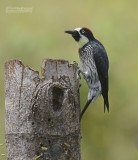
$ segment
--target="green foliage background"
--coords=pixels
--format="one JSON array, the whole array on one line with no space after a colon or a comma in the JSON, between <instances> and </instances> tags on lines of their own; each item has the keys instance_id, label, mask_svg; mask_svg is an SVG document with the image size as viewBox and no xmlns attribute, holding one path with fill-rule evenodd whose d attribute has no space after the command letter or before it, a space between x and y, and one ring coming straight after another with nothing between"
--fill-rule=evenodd
<instances>
[{"instance_id":1,"label":"green foliage background","mask_svg":"<svg viewBox=\"0 0 138 160\"><path fill-rule=\"evenodd\" d=\"M134 0L119 0L113 1L105 0L101 1L95 0L71 0L67 1L63 0L1 0L0 3L0 82L0 143L5 142L4 135L4 62L10 59L20 59L26 65L28 65L35 70L41 70L42 58L57 58L66 59L71 62L75 60L79 62L78 49L73 39L68 35L64 34L64 30L77 28L78 27L83 26L91 28L96 38L102 42L106 49L110 60L110 68L109 72L110 82L109 98L110 104L110 113L103 113L103 101L102 97L99 97L96 102L89 107L82 120L82 144L81 148L82 152L82 160L138 160L138 75L138 8L137 10L138 1ZM33 7L32 13L6 13L6 7ZM82 79L82 86L80 90L81 96L81 107L82 109L87 99L88 87ZM7 159L1 154L5 153L5 145L0 147L0 159L1 160Z\"/></svg>"}]
</instances>

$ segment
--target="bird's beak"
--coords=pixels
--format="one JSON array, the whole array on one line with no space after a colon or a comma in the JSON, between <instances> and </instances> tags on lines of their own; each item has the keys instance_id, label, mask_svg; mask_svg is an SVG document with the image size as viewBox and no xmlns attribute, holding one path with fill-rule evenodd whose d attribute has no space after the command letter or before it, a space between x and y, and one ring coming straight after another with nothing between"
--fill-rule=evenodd
<instances>
[{"instance_id":1,"label":"bird's beak","mask_svg":"<svg viewBox=\"0 0 138 160\"><path fill-rule=\"evenodd\" d=\"M68 30L64 32L72 35L72 36L75 40L76 41L78 42L81 37L78 31L74 30Z\"/></svg>"},{"instance_id":2,"label":"bird's beak","mask_svg":"<svg viewBox=\"0 0 138 160\"><path fill-rule=\"evenodd\" d=\"M74 31L75 30L68 30L64 32L72 35L73 35Z\"/></svg>"}]
</instances>

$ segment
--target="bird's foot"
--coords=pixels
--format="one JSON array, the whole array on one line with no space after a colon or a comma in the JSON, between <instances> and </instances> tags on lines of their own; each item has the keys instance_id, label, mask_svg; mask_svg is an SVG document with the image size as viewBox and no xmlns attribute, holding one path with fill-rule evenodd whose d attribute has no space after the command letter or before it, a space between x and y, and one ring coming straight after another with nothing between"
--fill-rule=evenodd
<instances>
[{"instance_id":1,"label":"bird's foot","mask_svg":"<svg viewBox=\"0 0 138 160\"><path fill-rule=\"evenodd\" d=\"M79 67L77 62L75 61L73 61L73 64L77 70L81 68Z\"/></svg>"},{"instance_id":2,"label":"bird's foot","mask_svg":"<svg viewBox=\"0 0 138 160\"><path fill-rule=\"evenodd\" d=\"M77 79L81 79L80 73L81 73L80 67L79 67L77 62L75 61L73 61L73 63L77 71L76 72Z\"/></svg>"}]
</instances>

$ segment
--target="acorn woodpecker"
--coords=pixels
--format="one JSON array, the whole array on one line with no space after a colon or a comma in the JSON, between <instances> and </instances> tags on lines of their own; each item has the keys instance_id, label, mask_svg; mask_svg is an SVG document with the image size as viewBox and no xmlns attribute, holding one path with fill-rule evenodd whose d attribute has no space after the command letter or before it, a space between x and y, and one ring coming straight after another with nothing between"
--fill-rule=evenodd
<instances>
[{"instance_id":1,"label":"acorn woodpecker","mask_svg":"<svg viewBox=\"0 0 138 160\"><path fill-rule=\"evenodd\" d=\"M95 101L100 94L102 94L104 101L104 113L105 111L105 105L109 113L108 91L108 73L109 63L107 54L105 49L103 45L96 39L95 38L91 30L87 28L83 27L79 28L74 29L76 30L68 30L64 32L72 35L72 36L78 44L79 46L79 55L80 61L82 68L82 70L81 70L76 62L73 64L76 66L77 70L77 75L78 79L80 76L80 72L83 76L83 77L87 83L89 90L88 96L88 100L84 108L81 113L80 118L81 119L84 113L88 107L90 103Z\"/></svg>"}]
</instances>

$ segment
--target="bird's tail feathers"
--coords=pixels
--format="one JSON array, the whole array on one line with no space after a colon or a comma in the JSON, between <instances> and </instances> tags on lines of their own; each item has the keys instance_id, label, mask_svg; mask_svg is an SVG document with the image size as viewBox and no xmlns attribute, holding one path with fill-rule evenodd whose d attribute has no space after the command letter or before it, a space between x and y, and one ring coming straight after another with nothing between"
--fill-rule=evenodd
<instances>
[{"instance_id":1,"label":"bird's tail feathers","mask_svg":"<svg viewBox=\"0 0 138 160\"><path fill-rule=\"evenodd\" d=\"M105 108L107 108L108 113L109 111L109 104L108 99L108 95L107 95L105 96L104 97L104 111L105 113Z\"/></svg>"}]
</instances>

